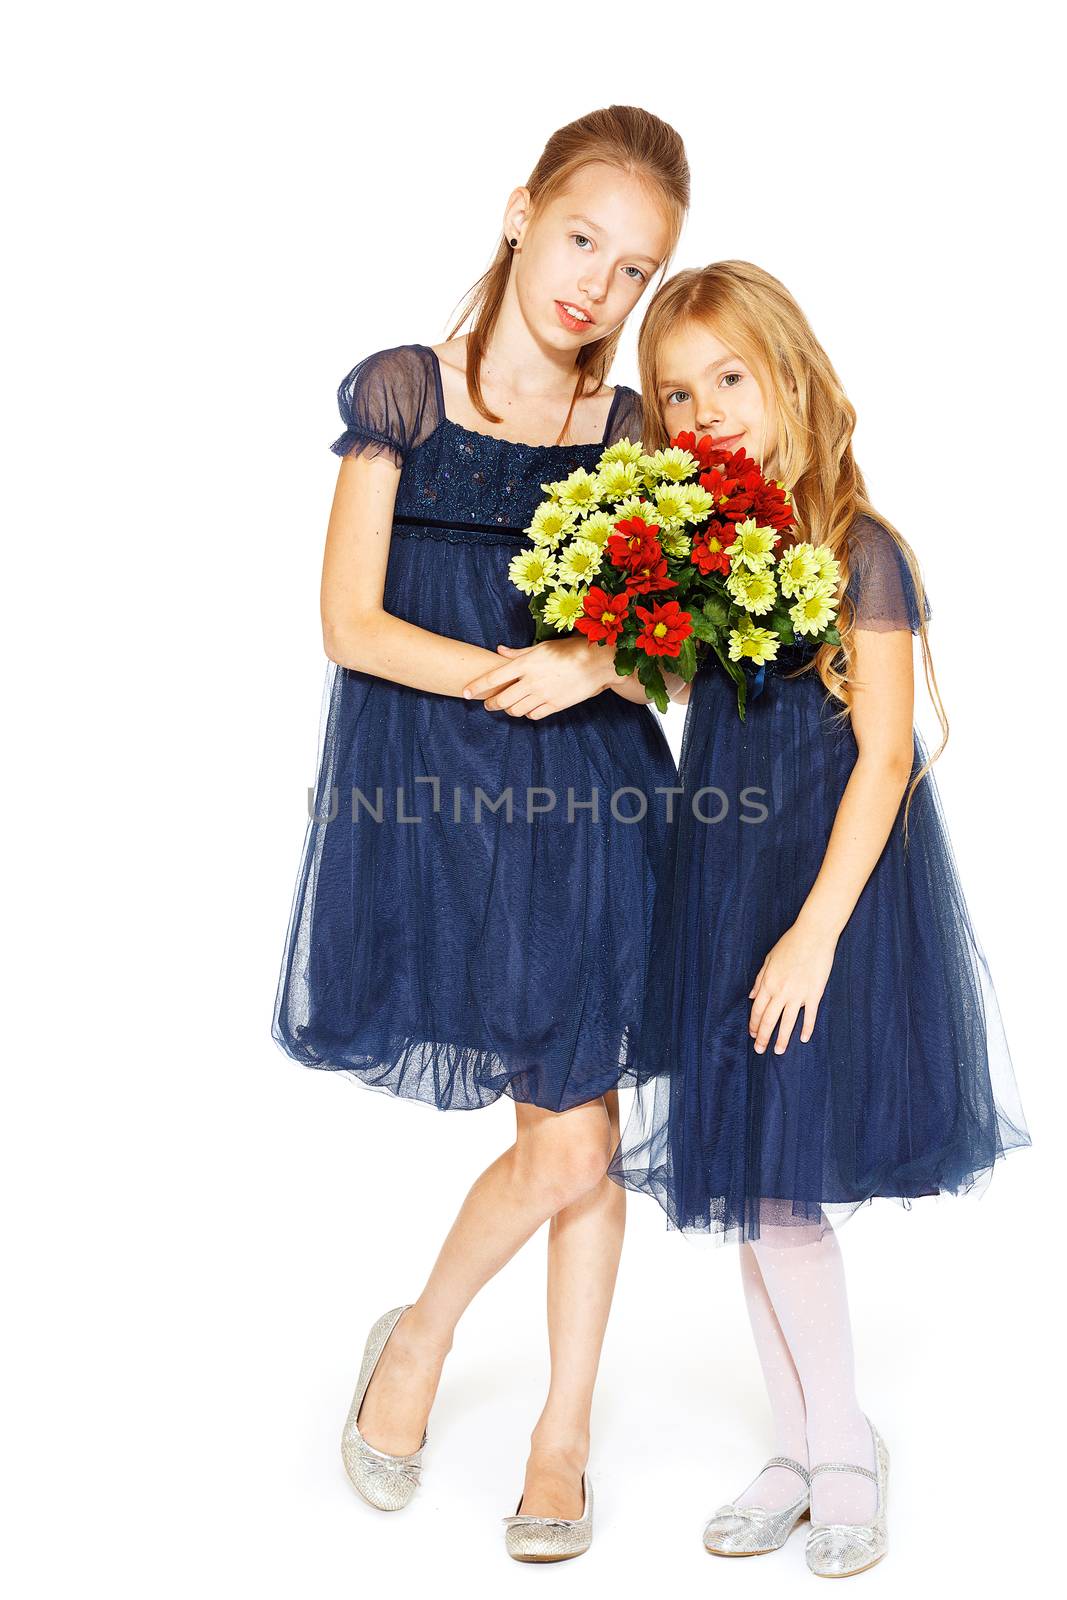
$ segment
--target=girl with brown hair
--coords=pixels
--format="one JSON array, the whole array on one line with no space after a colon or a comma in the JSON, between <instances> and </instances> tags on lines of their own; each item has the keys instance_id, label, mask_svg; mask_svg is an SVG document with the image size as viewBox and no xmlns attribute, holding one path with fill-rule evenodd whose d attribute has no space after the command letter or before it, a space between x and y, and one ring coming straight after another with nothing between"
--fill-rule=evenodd
<instances>
[{"instance_id":1,"label":"girl with brown hair","mask_svg":"<svg viewBox=\"0 0 1067 1600\"><path fill-rule=\"evenodd\" d=\"M621 1249L625 1198L604 1176L618 1133L617 1084L630 1081L629 1056L639 1019L655 875L665 830L655 807L633 818L609 803L616 790L673 785L675 764L639 684L616 677L612 655L577 637L534 646L531 614L507 573L548 480L579 485L606 445L640 432L640 397L606 381L623 323L675 248L689 199L688 167L679 135L647 111L617 105L581 118L553 135L528 180L509 195L497 255L462 311L471 329L437 346L406 345L367 356L342 381L338 399L346 429L332 447L342 458L326 542L321 608L329 669L316 791L285 949L272 1033L293 1059L441 1109L479 1108L506 1094L515 1102L516 1142L474 1183L418 1299L388 1312L372 1326L341 1446L347 1473L363 1497L384 1510L404 1507L417 1487L430 1410L458 1319L478 1291L547 1220L551 1387L533 1434L522 1499L507 1525L507 1550L519 1560L546 1560L581 1554L591 1539L592 1494L586 1472L592 1392ZM522 647L495 696L464 695L473 678L501 665L500 644ZM360 1198L368 1229L393 1226L389 1186Z\"/></svg>"}]
</instances>

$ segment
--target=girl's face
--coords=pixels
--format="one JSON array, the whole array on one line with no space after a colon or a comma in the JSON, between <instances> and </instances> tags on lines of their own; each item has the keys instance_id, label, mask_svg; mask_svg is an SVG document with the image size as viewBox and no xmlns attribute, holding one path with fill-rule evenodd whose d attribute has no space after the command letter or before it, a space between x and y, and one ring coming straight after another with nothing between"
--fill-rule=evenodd
<instances>
[{"instance_id":1,"label":"girl's face","mask_svg":"<svg viewBox=\"0 0 1067 1600\"><path fill-rule=\"evenodd\" d=\"M773 402L768 403L751 368L727 346L713 329L701 323L684 324L661 344L658 361L659 381L657 399L664 423L671 438L682 430L711 436L717 445L730 450L742 448L757 462L765 463L773 456L777 441L777 417Z\"/></svg>"},{"instance_id":2,"label":"girl's face","mask_svg":"<svg viewBox=\"0 0 1067 1600\"><path fill-rule=\"evenodd\" d=\"M602 339L623 323L666 256L671 242L663 205L645 183L605 163L595 162L578 169L565 190L531 215L528 190L516 190L504 220L508 238L519 238L512 277L523 319L539 343L555 351L571 353L588 343Z\"/></svg>"}]
</instances>

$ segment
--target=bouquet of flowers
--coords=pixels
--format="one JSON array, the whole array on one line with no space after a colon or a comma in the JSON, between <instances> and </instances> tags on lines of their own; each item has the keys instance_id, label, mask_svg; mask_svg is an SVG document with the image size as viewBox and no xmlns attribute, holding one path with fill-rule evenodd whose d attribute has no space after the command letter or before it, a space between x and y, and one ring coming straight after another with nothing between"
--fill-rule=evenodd
<instances>
[{"instance_id":1,"label":"bouquet of flowers","mask_svg":"<svg viewBox=\"0 0 1067 1600\"><path fill-rule=\"evenodd\" d=\"M784 484L769 481L746 453L718 450L710 438L680 432L666 449L649 454L626 438L604 450L593 473L578 469L564 481L542 485L546 495L526 531L531 542L509 565L510 580L529 597L538 641L579 630L592 641L615 646L617 671L624 676L635 671L659 710L666 711L668 699L662 666L690 682L703 658L713 655L736 684L739 715L743 720L751 673L759 678L782 644L835 644L839 565L826 548L793 539L793 509Z\"/></svg>"}]
</instances>

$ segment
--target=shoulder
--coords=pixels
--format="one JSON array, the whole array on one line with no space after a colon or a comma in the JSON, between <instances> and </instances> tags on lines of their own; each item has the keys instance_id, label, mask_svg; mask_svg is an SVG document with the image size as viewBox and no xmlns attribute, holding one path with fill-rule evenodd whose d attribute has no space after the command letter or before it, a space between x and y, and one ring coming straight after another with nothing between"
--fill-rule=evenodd
<instances>
[{"instance_id":1,"label":"shoulder","mask_svg":"<svg viewBox=\"0 0 1067 1600\"><path fill-rule=\"evenodd\" d=\"M436 426L438 418L432 353L425 347L409 344L376 351L358 361L341 381L337 393L338 406L346 431L330 446L336 454L368 453L367 444L374 444L388 450L395 464L401 464L410 450L424 441Z\"/></svg>"},{"instance_id":2,"label":"shoulder","mask_svg":"<svg viewBox=\"0 0 1067 1600\"><path fill-rule=\"evenodd\" d=\"M913 632L918 631L920 614L929 620L930 610L915 552L906 541L875 516L862 514L855 518L848 535L850 575L848 591L857 609L857 617L864 626L880 621L909 626Z\"/></svg>"},{"instance_id":3,"label":"shoulder","mask_svg":"<svg viewBox=\"0 0 1067 1600\"><path fill-rule=\"evenodd\" d=\"M613 444L626 437L634 444L641 438L643 427L643 405L640 393L625 385L617 384L614 390L614 395L609 412L605 443Z\"/></svg>"},{"instance_id":4,"label":"shoulder","mask_svg":"<svg viewBox=\"0 0 1067 1600\"><path fill-rule=\"evenodd\" d=\"M861 579L883 572L897 572L905 583L910 584L910 563L918 564L915 553L904 539L876 517L869 514L860 514L853 521L848 538L850 568Z\"/></svg>"},{"instance_id":5,"label":"shoulder","mask_svg":"<svg viewBox=\"0 0 1067 1600\"><path fill-rule=\"evenodd\" d=\"M350 389L355 383L374 384L405 389L426 385L433 377L433 354L428 348L417 344L407 344L376 351L360 359L342 379L342 388Z\"/></svg>"},{"instance_id":6,"label":"shoulder","mask_svg":"<svg viewBox=\"0 0 1067 1600\"><path fill-rule=\"evenodd\" d=\"M858 514L849 529L849 547L853 561L876 558L899 550L900 545L887 526L875 517L868 514Z\"/></svg>"}]
</instances>

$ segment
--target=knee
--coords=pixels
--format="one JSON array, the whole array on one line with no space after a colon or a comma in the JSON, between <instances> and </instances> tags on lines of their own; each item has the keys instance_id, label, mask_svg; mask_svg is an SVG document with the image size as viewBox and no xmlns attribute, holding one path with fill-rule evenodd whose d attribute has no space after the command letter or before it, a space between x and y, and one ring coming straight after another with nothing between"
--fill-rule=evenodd
<instances>
[{"instance_id":1,"label":"knee","mask_svg":"<svg viewBox=\"0 0 1067 1600\"><path fill-rule=\"evenodd\" d=\"M552 1126L543 1130L545 1137L531 1142L535 1147L526 1151L529 1181L543 1199L550 1215L576 1202L598 1186L605 1177L611 1154L611 1145L607 1127L572 1127Z\"/></svg>"}]
</instances>

